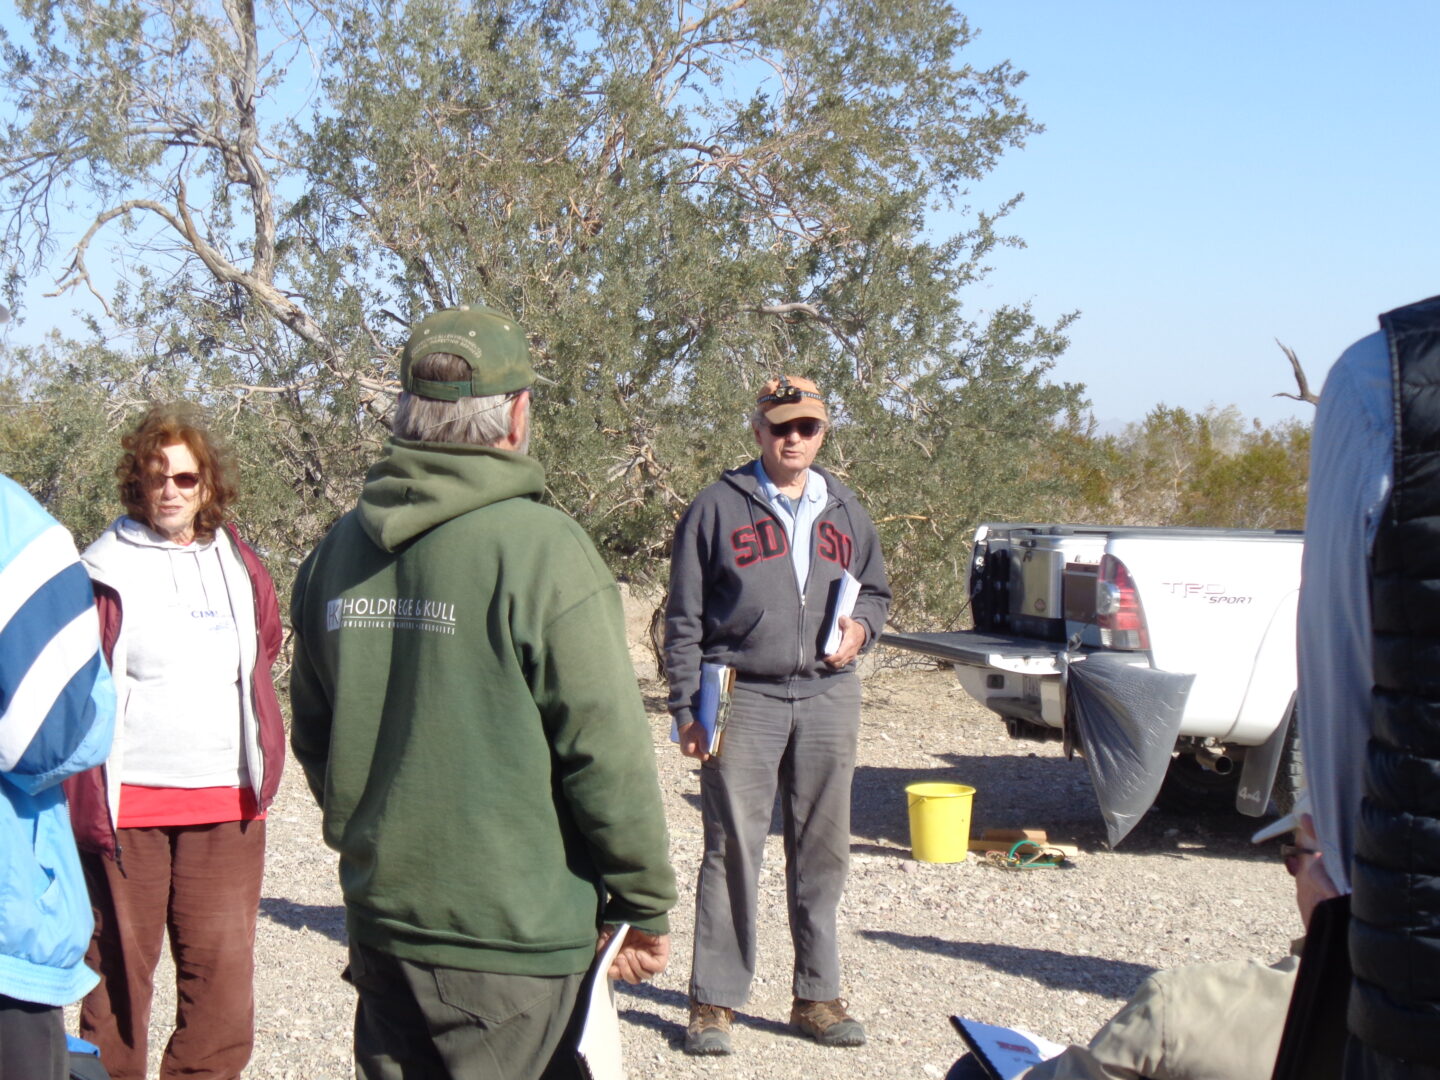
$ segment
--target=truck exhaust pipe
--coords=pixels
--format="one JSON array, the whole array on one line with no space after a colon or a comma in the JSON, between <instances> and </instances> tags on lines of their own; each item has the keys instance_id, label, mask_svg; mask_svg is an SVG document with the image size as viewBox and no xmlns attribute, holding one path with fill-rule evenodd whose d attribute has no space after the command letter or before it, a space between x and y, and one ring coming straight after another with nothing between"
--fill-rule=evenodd
<instances>
[{"instance_id":1,"label":"truck exhaust pipe","mask_svg":"<svg viewBox=\"0 0 1440 1080\"><path fill-rule=\"evenodd\" d=\"M1203 768L1222 776L1230 774L1235 769L1235 762L1224 750L1210 747L1201 747L1196 750L1194 755L1198 764Z\"/></svg>"}]
</instances>

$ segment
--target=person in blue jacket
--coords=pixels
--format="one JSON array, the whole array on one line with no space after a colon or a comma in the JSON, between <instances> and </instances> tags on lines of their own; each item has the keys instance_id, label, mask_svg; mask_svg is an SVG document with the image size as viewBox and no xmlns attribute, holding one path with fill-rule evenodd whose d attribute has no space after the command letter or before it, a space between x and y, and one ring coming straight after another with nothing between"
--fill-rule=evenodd
<instances>
[{"instance_id":1,"label":"person in blue jacket","mask_svg":"<svg viewBox=\"0 0 1440 1080\"><path fill-rule=\"evenodd\" d=\"M69 1071L62 1007L81 998L98 980L83 962L92 931L92 914L60 781L106 760L113 732L115 708L114 688L102 656L91 585L69 533L14 481L0 474L0 1080L64 1080Z\"/></svg>"}]
</instances>

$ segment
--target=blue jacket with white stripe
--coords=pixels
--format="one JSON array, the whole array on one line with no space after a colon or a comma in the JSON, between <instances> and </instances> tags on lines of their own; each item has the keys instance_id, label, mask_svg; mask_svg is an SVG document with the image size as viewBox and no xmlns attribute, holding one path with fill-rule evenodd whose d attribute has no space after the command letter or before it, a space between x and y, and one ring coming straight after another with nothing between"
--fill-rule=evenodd
<instances>
[{"instance_id":1,"label":"blue jacket with white stripe","mask_svg":"<svg viewBox=\"0 0 1440 1080\"><path fill-rule=\"evenodd\" d=\"M0 474L0 994L45 1006L73 1003L97 983L97 977L82 963L92 931L92 914L60 784L66 777L105 761L113 734L115 702L113 686L102 656L90 582L70 536L23 488Z\"/></svg>"}]
</instances>

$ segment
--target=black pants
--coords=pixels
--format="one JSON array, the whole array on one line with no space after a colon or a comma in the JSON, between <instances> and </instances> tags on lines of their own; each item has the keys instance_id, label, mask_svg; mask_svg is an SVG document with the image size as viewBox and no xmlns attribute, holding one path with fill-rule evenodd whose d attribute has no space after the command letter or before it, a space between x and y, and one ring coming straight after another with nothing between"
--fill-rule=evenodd
<instances>
[{"instance_id":1,"label":"black pants","mask_svg":"<svg viewBox=\"0 0 1440 1080\"><path fill-rule=\"evenodd\" d=\"M1347 1047L1344 1076L1346 1080L1437 1080L1440 1076L1440 1068L1408 1062L1386 1056L1363 1044L1352 1036Z\"/></svg>"},{"instance_id":2,"label":"black pants","mask_svg":"<svg viewBox=\"0 0 1440 1080\"><path fill-rule=\"evenodd\" d=\"M35 1004L0 995L0 1080L66 1080L68 1073L68 1053L64 1030L63 1010L59 1007Z\"/></svg>"}]
</instances>

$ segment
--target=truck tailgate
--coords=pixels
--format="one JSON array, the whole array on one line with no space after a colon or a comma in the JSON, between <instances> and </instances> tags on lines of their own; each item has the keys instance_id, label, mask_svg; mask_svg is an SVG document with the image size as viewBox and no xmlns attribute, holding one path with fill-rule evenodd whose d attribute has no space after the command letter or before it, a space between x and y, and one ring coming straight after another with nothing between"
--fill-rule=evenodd
<instances>
[{"instance_id":1,"label":"truck tailgate","mask_svg":"<svg viewBox=\"0 0 1440 1080\"><path fill-rule=\"evenodd\" d=\"M952 631L929 633L881 633L880 644L904 649L953 663L976 667L988 667L1024 674L1059 674L1061 669L1057 659L1064 651L1063 645L1030 637L973 631Z\"/></svg>"}]
</instances>

